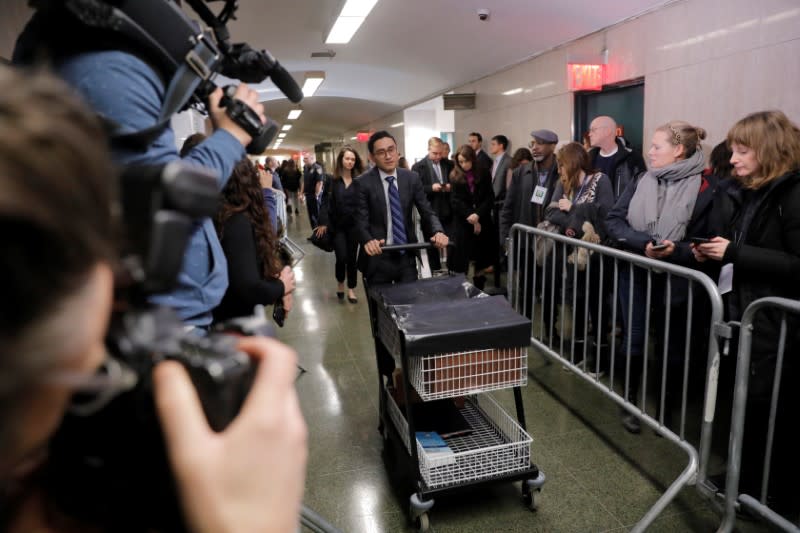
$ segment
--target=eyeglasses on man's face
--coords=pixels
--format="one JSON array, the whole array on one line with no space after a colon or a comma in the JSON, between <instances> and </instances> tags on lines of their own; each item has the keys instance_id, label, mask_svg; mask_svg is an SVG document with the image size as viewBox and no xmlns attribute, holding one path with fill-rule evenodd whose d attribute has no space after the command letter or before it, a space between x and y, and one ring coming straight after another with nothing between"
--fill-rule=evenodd
<instances>
[{"instance_id":1,"label":"eyeglasses on man's face","mask_svg":"<svg viewBox=\"0 0 800 533\"><path fill-rule=\"evenodd\" d=\"M396 146L391 146L385 149L375 150L374 155L375 157L383 159L384 158L394 156L397 152Z\"/></svg>"}]
</instances>

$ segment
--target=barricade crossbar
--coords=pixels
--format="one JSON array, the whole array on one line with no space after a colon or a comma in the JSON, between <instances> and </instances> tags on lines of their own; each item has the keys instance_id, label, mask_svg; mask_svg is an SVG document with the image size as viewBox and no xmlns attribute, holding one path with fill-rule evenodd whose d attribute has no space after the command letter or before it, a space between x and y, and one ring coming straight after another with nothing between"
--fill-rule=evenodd
<instances>
[{"instance_id":1,"label":"barricade crossbar","mask_svg":"<svg viewBox=\"0 0 800 533\"><path fill-rule=\"evenodd\" d=\"M716 284L705 274L697 270L515 223L510 232L507 289L512 306L532 321L531 344L544 355L564 366L623 408L627 413L682 449L688 456L687 466L634 527L632 531L644 531L686 485L695 484L701 493L713 500L713 488L709 487L706 471L711 449L711 433L716 405L720 353L718 338L727 336L730 329L723 322L723 303ZM703 383L699 450L685 438L691 364L702 365ZM680 421L676 427L669 421L675 402L677 391L680 395ZM707 318L696 314L698 295L707 298ZM618 342L612 328L622 321L624 343ZM702 351L692 360L692 343L702 338ZM648 397L650 376L659 379ZM680 379L680 388L666 385ZM703 325L702 332L692 331L698 324ZM637 348L643 353L631 355Z\"/></svg>"}]
</instances>

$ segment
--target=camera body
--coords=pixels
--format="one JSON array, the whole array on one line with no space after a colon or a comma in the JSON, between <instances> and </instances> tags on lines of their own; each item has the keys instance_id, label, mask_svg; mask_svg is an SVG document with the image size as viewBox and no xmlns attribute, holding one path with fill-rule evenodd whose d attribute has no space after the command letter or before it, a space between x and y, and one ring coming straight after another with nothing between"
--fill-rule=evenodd
<instances>
[{"instance_id":1,"label":"camera body","mask_svg":"<svg viewBox=\"0 0 800 533\"><path fill-rule=\"evenodd\" d=\"M51 450L45 473L45 486L60 510L72 517L111 530L146 531L152 529L167 531L186 531L180 511L180 502L172 476L153 397L152 370L160 361L173 360L184 365L196 389L210 426L217 431L223 430L238 412L250 388L256 368L247 355L235 350L235 336L219 334L203 338L188 332L171 309L159 307L123 313L115 319L110 332L108 346L112 356L127 365L138 377L135 387L117 396L100 410L89 417L68 413L51 443ZM75 398L76 405L80 405L80 398Z\"/></svg>"},{"instance_id":2,"label":"camera body","mask_svg":"<svg viewBox=\"0 0 800 533\"><path fill-rule=\"evenodd\" d=\"M250 389L257 367L248 356L236 349L237 337L223 333L272 335L273 331L261 309L259 316L233 320L205 337L187 329L174 310L147 302L148 295L170 290L176 280L187 243L196 220L215 213L218 195L213 174L178 161L160 166L130 167L121 172L120 187L125 235L122 254L122 269L116 280L114 309L106 341L109 356L135 377L135 385L106 401L98 402L97 395L78 394L51 443L49 459L44 472L44 487L61 512L111 531L186 530L153 398L152 369L165 359L179 362L187 370L212 430L221 432L237 415ZM91 405L103 407L86 410Z\"/></svg>"}]
</instances>

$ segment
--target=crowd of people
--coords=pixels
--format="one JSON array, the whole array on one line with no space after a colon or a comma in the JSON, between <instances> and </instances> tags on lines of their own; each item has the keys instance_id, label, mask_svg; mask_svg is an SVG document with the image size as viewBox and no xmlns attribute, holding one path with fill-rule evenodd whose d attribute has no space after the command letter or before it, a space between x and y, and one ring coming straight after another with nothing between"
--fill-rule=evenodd
<instances>
[{"instance_id":1,"label":"crowd of people","mask_svg":"<svg viewBox=\"0 0 800 533\"><path fill-rule=\"evenodd\" d=\"M0 68L0 217L6 250L2 264L5 279L14 280L0 306L0 525L11 532L40 528L49 517L34 475L72 394L82 390L107 358L104 340L113 300L114 274L118 267L118 200L113 179L117 165L185 161L214 171L221 199L219 212L195 225L174 291L151 297L151 303L173 308L190 333L205 337L214 323L250 314L257 305L272 305L284 315L292 311L296 277L281 250L278 205L286 200L288 216L299 216L302 203L317 237L328 234L333 242L338 299L355 304L358 272L368 285L411 281L417 278L416 253L383 247L417 242L412 209L418 212L431 268L471 274L475 285L484 289L488 274L501 267L512 225L521 223L705 272L718 281L726 302L726 320L739 321L747 305L764 295L800 299L796 278L800 263L800 161L800 129L780 111L755 112L736 122L706 162L703 128L676 119L656 128L647 149L647 161L619 137L612 117L595 117L583 141L559 144L558 134L548 129L532 130L530 144L509 154L510 142L504 134L493 135L485 152L481 133L473 132L453 151L440 137L429 138L427 155L408 169L390 132L376 131L367 142L370 169L352 146L341 149L330 177L310 153L304 157L302 173L292 159L254 164L244 153L252 137L220 107L221 89L210 94L208 105L213 133L189 138L179 154L170 124L160 127L144 148L107 136L96 114L126 131L143 131L157 123L165 92L163 72L127 49L63 50L22 37L14 60L22 65L48 56L53 74L25 72L17 66ZM153 375L155 401L186 522L195 531L257 530L294 531L304 487L306 429L293 386L296 354L278 341L257 337L241 339L237 347L259 361L252 389L235 422L219 435L211 431L186 370L176 363L159 363ZM655 276L649 310L644 308L645 277L634 267L619 271L620 302L636 302L632 313L622 304L621 320L632 363L629 399L637 398L647 337L645 315L685 314L687 288L674 281L667 295L663 277ZM576 322L573 336L587 343L590 324L601 350L614 340L608 278L599 284L602 256L569 259L594 262L588 283L556 277L581 305L588 300L589 320ZM750 409L754 412L770 404L779 317L765 312L756 325L764 333L753 347ZM786 436L790 412L780 411L776 456L786 468L773 478L778 494L789 485L797 463ZM685 324L673 320L666 349L667 365L679 363ZM243 84L233 96L265 120L257 93ZM378 352L379 373L389 380L395 368L392 356ZM757 461L747 461L741 472L744 485L758 482ZM763 441L745 440L745 458L763 456ZM798 346L800 328L793 321L786 341L789 354ZM641 431L637 416L625 412L622 423L632 433ZM784 369L785 380L796 379L798 364L790 357ZM546 297L541 306L547 323L553 322ZM785 387L782 394L795 402L796 388ZM748 418L760 429L766 422L755 414ZM667 332L656 330L656 342L665 342Z\"/></svg>"}]
</instances>

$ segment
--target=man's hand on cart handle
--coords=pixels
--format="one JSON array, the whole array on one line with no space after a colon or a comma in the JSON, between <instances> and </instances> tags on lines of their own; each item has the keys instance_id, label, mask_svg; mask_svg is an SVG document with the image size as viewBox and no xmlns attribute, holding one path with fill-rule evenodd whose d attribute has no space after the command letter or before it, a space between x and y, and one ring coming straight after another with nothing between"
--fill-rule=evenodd
<instances>
[{"instance_id":1,"label":"man's hand on cart handle","mask_svg":"<svg viewBox=\"0 0 800 533\"><path fill-rule=\"evenodd\" d=\"M366 251L367 255L371 256L378 255L382 253L381 246L386 243L384 239L379 240L374 239L367 242L364 246L364 250Z\"/></svg>"},{"instance_id":2,"label":"man's hand on cart handle","mask_svg":"<svg viewBox=\"0 0 800 533\"><path fill-rule=\"evenodd\" d=\"M436 232L430 240L436 248L443 249L448 246L449 240L448 236L441 232Z\"/></svg>"}]
</instances>

